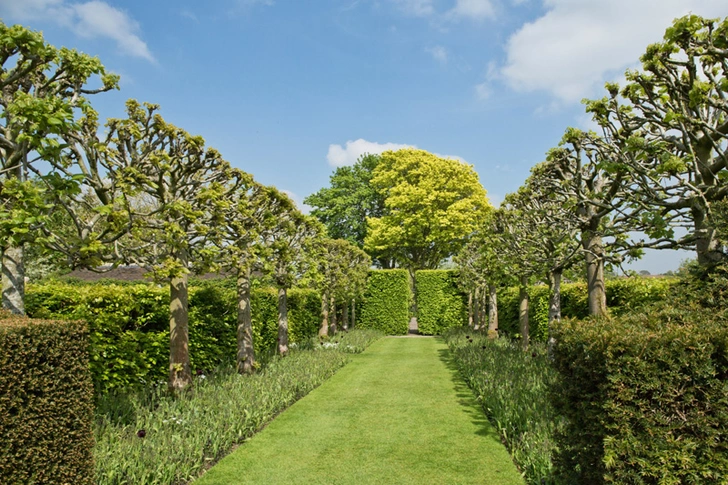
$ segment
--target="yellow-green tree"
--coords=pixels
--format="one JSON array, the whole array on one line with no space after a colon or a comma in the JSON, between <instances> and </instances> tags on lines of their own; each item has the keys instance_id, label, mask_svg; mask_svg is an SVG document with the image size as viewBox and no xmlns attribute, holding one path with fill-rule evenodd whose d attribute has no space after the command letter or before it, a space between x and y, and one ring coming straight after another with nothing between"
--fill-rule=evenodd
<instances>
[{"instance_id":1,"label":"yellow-green tree","mask_svg":"<svg viewBox=\"0 0 728 485\"><path fill-rule=\"evenodd\" d=\"M381 217L371 217L367 219L369 228L365 243L365 250L392 254L399 266L406 268L412 273L418 269L435 269L445 259L457 253L464 245L477 228L481 226L491 207L477 175L472 166L456 160L442 158L422 150L405 149L394 152L390 151L382 153L380 163L374 170L371 184L385 199L386 214Z\"/></svg>"}]
</instances>

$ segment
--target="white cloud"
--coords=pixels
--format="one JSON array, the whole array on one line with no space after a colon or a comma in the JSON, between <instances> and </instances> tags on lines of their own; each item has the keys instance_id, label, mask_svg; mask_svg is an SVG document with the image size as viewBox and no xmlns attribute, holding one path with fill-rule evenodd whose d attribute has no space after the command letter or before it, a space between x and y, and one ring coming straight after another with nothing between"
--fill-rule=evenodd
<instances>
[{"instance_id":1,"label":"white cloud","mask_svg":"<svg viewBox=\"0 0 728 485\"><path fill-rule=\"evenodd\" d=\"M437 61L443 64L446 64L448 59L448 52L446 48L438 45L430 48L426 48L425 51L431 55Z\"/></svg>"},{"instance_id":2,"label":"white cloud","mask_svg":"<svg viewBox=\"0 0 728 485\"><path fill-rule=\"evenodd\" d=\"M379 154L385 151L395 151L404 148L417 148L411 145L392 143L386 143L382 144L375 142L371 142L360 138L354 141L347 141L344 148L342 145L334 144L329 145L327 159L330 165L336 167L352 165L364 154Z\"/></svg>"},{"instance_id":3,"label":"white cloud","mask_svg":"<svg viewBox=\"0 0 728 485\"><path fill-rule=\"evenodd\" d=\"M454 17L463 17L478 20L482 20L488 18L494 18L496 14L495 8L491 0L456 0L456 4L448 13L449 16Z\"/></svg>"},{"instance_id":4,"label":"white cloud","mask_svg":"<svg viewBox=\"0 0 728 485\"><path fill-rule=\"evenodd\" d=\"M140 29L138 23L130 17L123 11L111 6L107 3L96 0L83 3L67 3L63 0L25 0L20 2L16 0L0 0L0 11L5 15L20 20L48 20L70 29L80 36L90 38L106 38L114 40L122 51L129 55L143 58L154 63L154 59L145 42L138 36Z\"/></svg>"},{"instance_id":5,"label":"white cloud","mask_svg":"<svg viewBox=\"0 0 728 485\"><path fill-rule=\"evenodd\" d=\"M492 94L492 90L488 82L483 82L475 86L475 91L477 99L483 101L489 98Z\"/></svg>"},{"instance_id":6,"label":"white cloud","mask_svg":"<svg viewBox=\"0 0 728 485\"><path fill-rule=\"evenodd\" d=\"M575 102L599 92L604 82L614 78L635 62L649 44L660 40L673 19L693 11L707 17L728 15L728 4L723 0L544 0L544 4L549 10L540 18L524 25L509 38L506 49L507 60L500 72L503 80L512 88L522 91L546 91L563 102Z\"/></svg>"}]
</instances>

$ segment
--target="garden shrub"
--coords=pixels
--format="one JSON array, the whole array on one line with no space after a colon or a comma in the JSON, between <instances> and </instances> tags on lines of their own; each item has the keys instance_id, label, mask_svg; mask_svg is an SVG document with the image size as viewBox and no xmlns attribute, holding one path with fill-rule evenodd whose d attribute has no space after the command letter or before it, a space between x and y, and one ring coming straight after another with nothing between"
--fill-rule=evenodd
<instances>
[{"instance_id":1,"label":"garden shrub","mask_svg":"<svg viewBox=\"0 0 728 485\"><path fill-rule=\"evenodd\" d=\"M558 437L559 451L554 461L562 478L566 483L723 483L728 483L728 328L725 324L726 310L707 309L688 311L668 305L648 309L644 313L584 321L566 320L556 327L555 366L561 376L551 395L556 411L566 419L565 431Z\"/></svg>"},{"instance_id":2,"label":"garden shrub","mask_svg":"<svg viewBox=\"0 0 728 485\"><path fill-rule=\"evenodd\" d=\"M459 271L455 270L421 270L416 272L415 277L418 329L421 334L438 335L448 328L462 326L467 324L467 297L458 286Z\"/></svg>"},{"instance_id":3,"label":"garden shrub","mask_svg":"<svg viewBox=\"0 0 728 485\"><path fill-rule=\"evenodd\" d=\"M388 335L402 335L408 333L410 290L408 270L400 269L370 271L367 286L359 314L357 325L364 328L370 328L378 330Z\"/></svg>"},{"instance_id":4,"label":"garden shrub","mask_svg":"<svg viewBox=\"0 0 728 485\"><path fill-rule=\"evenodd\" d=\"M607 304L610 314L617 316L641 309L651 304L668 299L671 290L676 284L677 280L673 278L651 278L631 277L606 280ZM529 319L531 340L545 342L548 337L548 313L550 294L549 287L545 285L529 286ZM499 327L501 334L516 338L520 336L519 327L519 292L517 286L498 290ZM561 284L561 309L562 317L579 319L588 318L588 295L586 282Z\"/></svg>"},{"instance_id":5,"label":"garden shrub","mask_svg":"<svg viewBox=\"0 0 728 485\"><path fill-rule=\"evenodd\" d=\"M129 284L67 284L55 281L29 285L26 297L26 307L29 315L38 318L60 318L87 321L90 329L90 352L92 376L96 391L101 393L114 389L147 384L157 381L166 381L168 374L169 350L169 296L167 287L147 283ZM191 365L194 370L208 371L235 359L236 351L237 307L234 285L215 280L202 282L190 287L189 318L189 340ZM253 288L251 295L251 305L256 353L264 354L274 347L277 340L277 291L270 288ZM320 318L320 297L316 291L303 289L291 289L289 293L289 328L291 343L316 335Z\"/></svg>"},{"instance_id":6,"label":"garden shrub","mask_svg":"<svg viewBox=\"0 0 728 485\"><path fill-rule=\"evenodd\" d=\"M0 314L0 483L94 484L93 435L92 431L93 409L93 387L89 371L88 332L84 323L76 322L36 320Z\"/></svg>"}]
</instances>

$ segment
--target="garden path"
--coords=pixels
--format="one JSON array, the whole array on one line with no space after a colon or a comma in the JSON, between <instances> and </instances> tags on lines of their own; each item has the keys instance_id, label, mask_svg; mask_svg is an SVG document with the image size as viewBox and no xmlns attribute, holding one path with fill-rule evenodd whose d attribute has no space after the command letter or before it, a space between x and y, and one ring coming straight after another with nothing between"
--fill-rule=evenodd
<instances>
[{"instance_id":1,"label":"garden path","mask_svg":"<svg viewBox=\"0 0 728 485\"><path fill-rule=\"evenodd\" d=\"M195 485L230 484L481 484L503 485L524 483L495 431L485 418L480 407L450 361L448 349L439 338L385 338L376 342L326 382L272 421L269 426L220 462L197 481Z\"/></svg>"}]
</instances>

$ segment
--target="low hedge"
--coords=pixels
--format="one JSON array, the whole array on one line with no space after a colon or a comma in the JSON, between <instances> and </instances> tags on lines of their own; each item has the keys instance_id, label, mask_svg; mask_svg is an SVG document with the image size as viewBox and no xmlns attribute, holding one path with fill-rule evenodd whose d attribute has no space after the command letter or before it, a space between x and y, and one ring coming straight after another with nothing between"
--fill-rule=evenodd
<instances>
[{"instance_id":1,"label":"low hedge","mask_svg":"<svg viewBox=\"0 0 728 485\"><path fill-rule=\"evenodd\" d=\"M400 335L407 334L409 322L409 308L410 294L409 275L406 269L393 269L391 270L374 270L370 271L365 292L358 319L357 326L378 330L388 335Z\"/></svg>"},{"instance_id":2,"label":"low hedge","mask_svg":"<svg viewBox=\"0 0 728 485\"><path fill-rule=\"evenodd\" d=\"M674 278L653 278L632 277L606 280L607 304L611 315L618 316L667 299L671 289L678 280ZM530 338L535 341L546 342L548 334L548 313L550 293L546 285L529 287L529 308ZM517 286L499 290L498 295L499 327L501 334L517 338L520 334L519 327L519 292ZM586 282L561 284L561 307L562 317L579 319L588 318L588 297Z\"/></svg>"},{"instance_id":3,"label":"low hedge","mask_svg":"<svg viewBox=\"0 0 728 485\"><path fill-rule=\"evenodd\" d=\"M87 321L90 329L90 349L92 377L96 391L102 393L112 389L148 384L155 381L167 381L169 355L169 299L167 287L144 283L136 284L69 284L52 281L47 283L28 285L26 297L26 308L29 315L38 318L60 318ZM208 371L235 359L236 351L237 306L234 286L224 282L210 281L190 287L189 320L189 340L191 364L194 370ZM275 346L277 339L277 291L271 288L254 288L251 295L251 306L256 353L266 353ZM290 342L302 341L316 334L320 320L320 296L313 290L293 289L288 292Z\"/></svg>"},{"instance_id":4,"label":"low hedge","mask_svg":"<svg viewBox=\"0 0 728 485\"><path fill-rule=\"evenodd\" d=\"M645 313L583 321L567 320L556 326L555 366L561 377L551 393L551 399L558 413L565 418L565 430L557 439L560 453L554 458L558 472L565 483L641 483L645 484L688 483L728 484L728 328L725 324L726 311L721 309L687 311L664 305Z\"/></svg>"},{"instance_id":5,"label":"low hedge","mask_svg":"<svg viewBox=\"0 0 728 485\"><path fill-rule=\"evenodd\" d=\"M34 320L3 315L0 322L0 483L95 484L93 452L94 441L92 429L93 411L93 386L89 371L88 332L84 324L76 322Z\"/></svg>"},{"instance_id":6,"label":"low hedge","mask_svg":"<svg viewBox=\"0 0 728 485\"><path fill-rule=\"evenodd\" d=\"M446 329L467 325L467 296L458 286L459 271L455 270L421 270L416 272L415 279L418 328L420 333L430 335L440 335Z\"/></svg>"}]
</instances>

